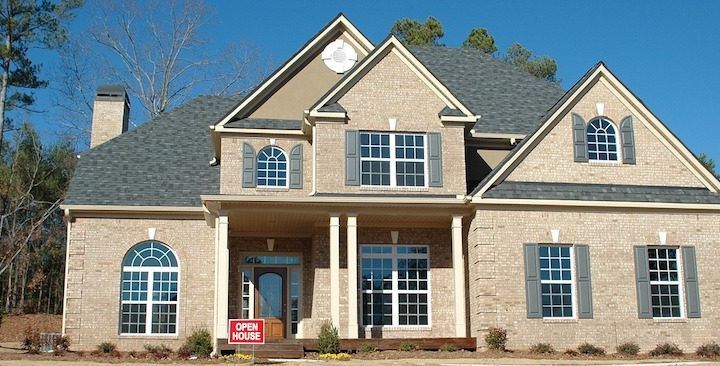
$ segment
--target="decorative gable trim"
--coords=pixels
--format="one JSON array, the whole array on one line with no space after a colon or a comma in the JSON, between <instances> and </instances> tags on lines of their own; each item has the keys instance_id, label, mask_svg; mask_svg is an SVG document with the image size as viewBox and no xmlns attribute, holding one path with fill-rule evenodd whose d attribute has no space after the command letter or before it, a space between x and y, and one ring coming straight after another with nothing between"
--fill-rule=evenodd
<instances>
[{"instance_id":1,"label":"decorative gable trim","mask_svg":"<svg viewBox=\"0 0 720 366\"><path fill-rule=\"evenodd\" d=\"M308 117L326 117L325 112L320 111L325 107L335 104L346 93L365 75L386 56L391 52L395 55L407 66L446 104L447 108L457 110L463 115L449 116L441 116L441 120L445 119L456 122L476 122L479 117L475 114L456 97L451 93L449 89L426 68L396 37L390 35L358 64L354 69L342 78L323 96L309 109Z\"/></svg>"},{"instance_id":2,"label":"decorative gable trim","mask_svg":"<svg viewBox=\"0 0 720 366\"><path fill-rule=\"evenodd\" d=\"M595 84L602 83L633 113L641 117L637 119L642 123L686 166L709 191L717 193L720 189L720 181L704 167L683 143L668 129L666 125L649 110L646 105L625 86L607 67L603 62L599 62L584 75L548 112L538 128L519 144L517 148L470 194L473 202L488 202L481 197L485 192L508 177L572 108Z\"/></svg>"},{"instance_id":3,"label":"decorative gable trim","mask_svg":"<svg viewBox=\"0 0 720 366\"><path fill-rule=\"evenodd\" d=\"M226 115L217 122L215 131L223 131L222 127L238 114L244 114L257 105L258 102L276 90L301 67L309 55L328 39L335 36L340 32L349 34L349 38L358 48L363 55L367 55L374 47L372 43L346 18L344 14L340 13L337 17L330 22L313 37L297 52L266 79Z\"/></svg>"}]
</instances>

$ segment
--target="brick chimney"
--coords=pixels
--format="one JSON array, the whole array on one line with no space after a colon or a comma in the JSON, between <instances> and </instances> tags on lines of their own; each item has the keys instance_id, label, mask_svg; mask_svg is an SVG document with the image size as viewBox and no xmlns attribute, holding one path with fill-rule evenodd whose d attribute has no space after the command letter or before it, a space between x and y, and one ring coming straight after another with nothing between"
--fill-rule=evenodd
<instances>
[{"instance_id":1,"label":"brick chimney","mask_svg":"<svg viewBox=\"0 0 720 366\"><path fill-rule=\"evenodd\" d=\"M103 85L98 88L94 101L90 149L105 142L127 131L128 127L129 109L129 100L124 88L119 85Z\"/></svg>"}]
</instances>

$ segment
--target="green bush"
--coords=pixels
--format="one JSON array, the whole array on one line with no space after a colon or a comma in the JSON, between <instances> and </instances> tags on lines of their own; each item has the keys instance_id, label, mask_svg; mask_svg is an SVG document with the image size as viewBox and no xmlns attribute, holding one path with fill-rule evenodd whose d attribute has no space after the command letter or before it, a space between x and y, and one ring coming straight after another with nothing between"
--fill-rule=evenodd
<instances>
[{"instance_id":1,"label":"green bush","mask_svg":"<svg viewBox=\"0 0 720 366\"><path fill-rule=\"evenodd\" d=\"M541 354L551 354L555 352L554 348L549 344L547 343L538 343L534 345L533 344L530 348L530 353Z\"/></svg>"},{"instance_id":2,"label":"green bush","mask_svg":"<svg viewBox=\"0 0 720 366\"><path fill-rule=\"evenodd\" d=\"M650 356L678 356L683 355L683 351L674 343L664 343L662 344L658 344L654 350L650 351Z\"/></svg>"},{"instance_id":3,"label":"green bush","mask_svg":"<svg viewBox=\"0 0 720 366\"><path fill-rule=\"evenodd\" d=\"M638 354L640 350L639 345L633 342L627 342L617 346L616 349L617 353L622 355L629 356L634 356Z\"/></svg>"},{"instance_id":4,"label":"green bush","mask_svg":"<svg viewBox=\"0 0 720 366\"><path fill-rule=\"evenodd\" d=\"M504 351L506 350L507 335L507 331L505 329L496 327L491 327L488 329L488 333L485 337L485 341L489 348L492 349Z\"/></svg>"},{"instance_id":5,"label":"green bush","mask_svg":"<svg viewBox=\"0 0 720 366\"><path fill-rule=\"evenodd\" d=\"M407 342L404 342L400 343L399 348L400 351L409 352L414 351L418 349L418 347L415 343L405 341Z\"/></svg>"},{"instance_id":6,"label":"green bush","mask_svg":"<svg viewBox=\"0 0 720 366\"><path fill-rule=\"evenodd\" d=\"M454 352L458 350L458 349L455 345L449 344L444 344L440 346L439 350L443 352Z\"/></svg>"},{"instance_id":7,"label":"green bush","mask_svg":"<svg viewBox=\"0 0 720 366\"><path fill-rule=\"evenodd\" d=\"M584 355L596 356L600 356L605 355L606 352L603 348L595 346L587 342L582 344L578 347L579 354L580 353Z\"/></svg>"},{"instance_id":8,"label":"green bush","mask_svg":"<svg viewBox=\"0 0 720 366\"><path fill-rule=\"evenodd\" d=\"M325 322L321 327L318 337L317 343L318 349L320 354L335 354L339 353L340 349L340 341L337 328L333 326L332 322Z\"/></svg>"},{"instance_id":9,"label":"green bush","mask_svg":"<svg viewBox=\"0 0 720 366\"><path fill-rule=\"evenodd\" d=\"M205 358L210 356L213 350L212 338L208 330L204 329L195 329L191 335L187 337L185 343L183 347L187 348L192 354L198 357L203 357Z\"/></svg>"},{"instance_id":10,"label":"green bush","mask_svg":"<svg viewBox=\"0 0 720 366\"><path fill-rule=\"evenodd\" d=\"M361 352L369 353L372 352L376 352L379 350L378 346L372 343L366 343L362 344L359 350Z\"/></svg>"},{"instance_id":11,"label":"green bush","mask_svg":"<svg viewBox=\"0 0 720 366\"><path fill-rule=\"evenodd\" d=\"M710 357L712 358L720 356L720 345L714 342L710 342L702 345L697 348L696 353L698 356L705 357Z\"/></svg>"},{"instance_id":12,"label":"green bush","mask_svg":"<svg viewBox=\"0 0 720 366\"><path fill-rule=\"evenodd\" d=\"M97 345L97 349L100 353L107 354L113 353L115 352L117 347L114 343L108 342L104 342Z\"/></svg>"}]
</instances>

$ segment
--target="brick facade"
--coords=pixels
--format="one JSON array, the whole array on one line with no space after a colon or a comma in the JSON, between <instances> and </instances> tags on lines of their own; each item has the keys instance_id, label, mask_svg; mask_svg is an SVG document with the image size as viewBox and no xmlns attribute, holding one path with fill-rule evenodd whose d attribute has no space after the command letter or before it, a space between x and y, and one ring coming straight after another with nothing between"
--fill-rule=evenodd
<instances>
[{"instance_id":1,"label":"brick facade","mask_svg":"<svg viewBox=\"0 0 720 366\"><path fill-rule=\"evenodd\" d=\"M714 262L720 253L717 234L720 229L720 214L615 210L510 210L488 209L478 210L470 228L468 247L471 335L478 337L480 347L487 326L500 326L508 329L509 349L523 349L540 342L549 343L558 350L573 348L586 341L613 351L618 344L631 341L637 342L644 352L663 342L675 342L684 350L691 351L701 344L720 338L720 331L716 325L720 320L719 305L720 289L714 284L720 275L720 269ZM551 243L551 229L560 229L559 241L563 243L588 245L590 252L594 319L555 321L527 318L522 247L524 243ZM633 251L633 245L659 245L659 231L667 231L667 246L692 245L696 247L701 299L702 318L676 320L638 319Z\"/></svg>"}]
</instances>

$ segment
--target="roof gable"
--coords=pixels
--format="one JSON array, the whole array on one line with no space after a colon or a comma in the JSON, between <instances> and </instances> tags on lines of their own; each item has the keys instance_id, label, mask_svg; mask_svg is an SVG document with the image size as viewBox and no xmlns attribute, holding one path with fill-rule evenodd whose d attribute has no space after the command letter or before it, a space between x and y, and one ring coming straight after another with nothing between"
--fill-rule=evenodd
<instances>
[{"instance_id":1,"label":"roof gable","mask_svg":"<svg viewBox=\"0 0 720 366\"><path fill-rule=\"evenodd\" d=\"M396 38L391 35L380 44L353 69L342 78L310 108L310 116L321 116L326 111L339 109L334 107L343 96L371 70L390 53L399 58L417 77L445 103L446 107L440 111L454 111L450 113L442 113L441 118L459 122L475 122L479 117L462 102L427 68Z\"/></svg>"},{"instance_id":2,"label":"roof gable","mask_svg":"<svg viewBox=\"0 0 720 366\"><path fill-rule=\"evenodd\" d=\"M324 27L280 67L254 89L227 114L220 118L215 127L215 131L221 131L228 122L249 117L252 112L256 110L273 95L312 61L313 57L318 55L324 46L340 37L351 42L361 55L367 55L373 48L372 43L341 13ZM252 118L269 118L264 115L257 115ZM299 109L297 119L301 117L302 110Z\"/></svg>"},{"instance_id":3,"label":"roof gable","mask_svg":"<svg viewBox=\"0 0 720 366\"><path fill-rule=\"evenodd\" d=\"M711 192L717 192L720 188L720 182L706 169L702 165L679 139L623 84L610 71L603 63L598 63L581 78L548 112L546 117L542 120L539 127L527 138L520 143L514 150L471 194L476 202L482 200L485 192L506 181L511 182L513 174L540 144L550 136L553 130L566 117L588 92L599 85L607 89L637 120L636 124L641 124L669 153L681 168L686 170L699 187L703 187ZM569 131L566 138L570 140L572 136ZM663 184L648 184L659 186Z\"/></svg>"}]
</instances>

